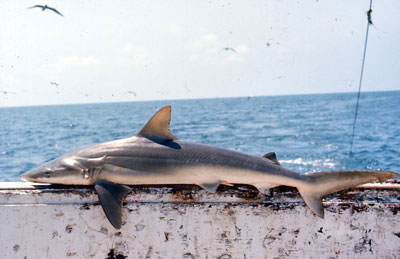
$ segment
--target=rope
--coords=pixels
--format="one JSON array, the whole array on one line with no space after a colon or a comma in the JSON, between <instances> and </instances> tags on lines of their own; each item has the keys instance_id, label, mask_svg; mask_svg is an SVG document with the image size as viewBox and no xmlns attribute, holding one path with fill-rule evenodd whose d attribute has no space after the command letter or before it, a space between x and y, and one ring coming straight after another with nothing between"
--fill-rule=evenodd
<instances>
[{"instance_id":1,"label":"rope","mask_svg":"<svg viewBox=\"0 0 400 259\"><path fill-rule=\"evenodd\" d=\"M367 12L367 24L365 40L364 45L364 49L362 62L361 71L360 75L358 92L356 106L354 119L351 140L349 156L350 155L352 154L352 150L355 132L357 116L358 114L359 102L361 90L363 76L364 70L365 61L367 46L369 30L370 25L373 25L371 16L372 10L372 0L370 0L370 4L369 9Z\"/></svg>"}]
</instances>

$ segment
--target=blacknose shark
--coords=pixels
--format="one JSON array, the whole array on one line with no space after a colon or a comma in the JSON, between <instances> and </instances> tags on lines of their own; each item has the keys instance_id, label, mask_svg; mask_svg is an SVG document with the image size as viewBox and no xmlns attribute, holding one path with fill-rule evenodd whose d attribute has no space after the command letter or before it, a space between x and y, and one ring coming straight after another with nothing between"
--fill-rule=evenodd
<instances>
[{"instance_id":1,"label":"blacknose shark","mask_svg":"<svg viewBox=\"0 0 400 259\"><path fill-rule=\"evenodd\" d=\"M137 135L127 138L99 144L74 151L49 162L22 175L23 180L33 182L72 185L94 185L104 212L111 224L117 229L121 228L121 210L123 198L132 190L126 185L157 185L190 184L197 185L209 192L214 193L220 185L245 184L255 186L260 192L267 193L269 189L281 185L296 187L310 210L320 217L324 217L322 202L323 196L365 183L377 181L381 182L400 175L389 171L341 170L300 174L285 168L280 165L273 152L262 156L255 156L212 146L181 141L170 133L171 106L167 106L160 109L147 123Z\"/></svg>"}]
</instances>

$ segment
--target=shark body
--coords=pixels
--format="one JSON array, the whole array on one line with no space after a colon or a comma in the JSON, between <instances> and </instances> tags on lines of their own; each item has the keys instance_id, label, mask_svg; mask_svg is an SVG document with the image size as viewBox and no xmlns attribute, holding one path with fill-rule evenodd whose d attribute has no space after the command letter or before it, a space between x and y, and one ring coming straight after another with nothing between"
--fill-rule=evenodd
<instances>
[{"instance_id":1,"label":"shark body","mask_svg":"<svg viewBox=\"0 0 400 259\"><path fill-rule=\"evenodd\" d=\"M121 210L123 197L132 189L126 185L157 185L180 184L195 184L210 192L216 192L219 185L245 184L252 185L265 194L270 188L281 185L296 187L308 206L316 215L323 217L322 196L372 181L382 181L399 175L393 172L385 171L370 171L356 170L334 171L310 173L302 175L281 166L274 153L269 153L259 157L217 147L181 141L170 133L169 129L171 112L171 106L166 106L157 112L137 135L129 138L103 143L77 150L58 158L28 172L20 177L24 180L34 182L75 185L94 185L104 211L111 224L118 230L121 226Z\"/></svg>"}]
</instances>

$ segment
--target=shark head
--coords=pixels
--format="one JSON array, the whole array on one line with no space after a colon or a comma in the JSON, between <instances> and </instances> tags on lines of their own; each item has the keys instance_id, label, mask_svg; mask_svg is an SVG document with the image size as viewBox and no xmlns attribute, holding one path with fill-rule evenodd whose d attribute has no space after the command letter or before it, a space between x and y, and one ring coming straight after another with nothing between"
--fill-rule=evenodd
<instances>
[{"instance_id":1,"label":"shark head","mask_svg":"<svg viewBox=\"0 0 400 259\"><path fill-rule=\"evenodd\" d=\"M41 183L62 184L82 185L86 185L93 184L93 179L98 173L98 168L88 168L83 165L81 159L68 156L64 156L51 161L29 171L21 176L21 179L25 181Z\"/></svg>"}]
</instances>

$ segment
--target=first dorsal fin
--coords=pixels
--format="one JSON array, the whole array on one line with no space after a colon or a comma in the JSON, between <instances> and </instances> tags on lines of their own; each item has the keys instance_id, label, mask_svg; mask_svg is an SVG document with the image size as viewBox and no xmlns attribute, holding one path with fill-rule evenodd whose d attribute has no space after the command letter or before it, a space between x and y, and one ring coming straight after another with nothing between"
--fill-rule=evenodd
<instances>
[{"instance_id":1,"label":"first dorsal fin","mask_svg":"<svg viewBox=\"0 0 400 259\"><path fill-rule=\"evenodd\" d=\"M163 138L171 140L178 140L178 138L171 134L169 129L170 125L171 113L171 106L165 106L155 113L138 134L140 136L151 138Z\"/></svg>"},{"instance_id":2,"label":"first dorsal fin","mask_svg":"<svg viewBox=\"0 0 400 259\"><path fill-rule=\"evenodd\" d=\"M277 159L276 157L276 153L274 152L271 152L267 153L261 156L264 158L268 159L277 165L280 165L280 163Z\"/></svg>"}]
</instances>

